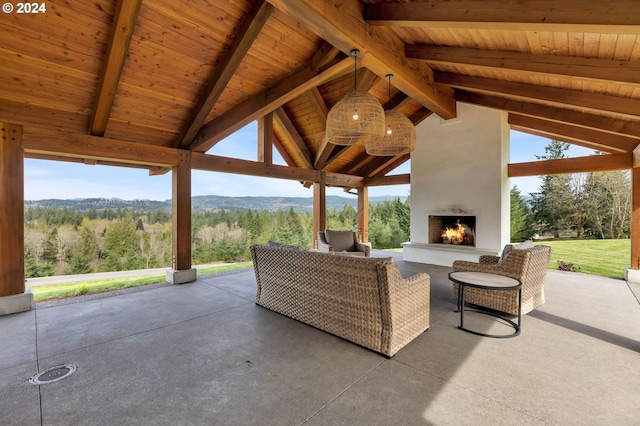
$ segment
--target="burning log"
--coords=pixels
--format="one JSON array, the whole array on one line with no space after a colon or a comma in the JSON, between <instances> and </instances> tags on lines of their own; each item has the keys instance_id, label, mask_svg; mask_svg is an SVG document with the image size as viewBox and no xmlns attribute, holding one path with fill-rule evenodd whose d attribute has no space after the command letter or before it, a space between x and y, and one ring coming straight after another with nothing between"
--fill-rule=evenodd
<instances>
[{"instance_id":1,"label":"burning log","mask_svg":"<svg viewBox=\"0 0 640 426\"><path fill-rule=\"evenodd\" d=\"M468 227L460 222L458 218L455 228L445 227L441 234L442 242L445 244L452 244L456 245L467 244L474 244L473 238L474 239L472 232L467 232Z\"/></svg>"}]
</instances>

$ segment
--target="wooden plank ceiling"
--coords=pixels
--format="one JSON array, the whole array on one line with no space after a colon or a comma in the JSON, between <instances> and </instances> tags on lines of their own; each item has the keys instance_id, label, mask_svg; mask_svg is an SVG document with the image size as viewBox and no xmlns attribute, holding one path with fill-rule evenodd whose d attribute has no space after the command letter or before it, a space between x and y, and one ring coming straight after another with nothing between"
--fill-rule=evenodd
<instances>
[{"instance_id":1,"label":"wooden plank ceiling","mask_svg":"<svg viewBox=\"0 0 640 426\"><path fill-rule=\"evenodd\" d=\"M323 142L327 111L354 86L354 63L347 53L354 48L360 49L357 76L358 89L375 95L386 108L396 108L417 124L433 113L447 119L455 117L455 102L464 102L507 111L512 128L619 155L632 153L640 139L640 10L635 0L600 1L590 0L430 0L426 1L346 0L125 0L47 0L45 14L2 14L0 25L0 121L24 126L23 144L28 157L148 168L155 174L171 163L168 148L187 149L201 154L247 123L266 117L273 144L290 167L356 176L371 184L384 182L383 176L410 158L406 155L393 158L368 156L361 145L339 147ZM390 99L384 76L394 74Z\"/></svg>"}]
</instances>

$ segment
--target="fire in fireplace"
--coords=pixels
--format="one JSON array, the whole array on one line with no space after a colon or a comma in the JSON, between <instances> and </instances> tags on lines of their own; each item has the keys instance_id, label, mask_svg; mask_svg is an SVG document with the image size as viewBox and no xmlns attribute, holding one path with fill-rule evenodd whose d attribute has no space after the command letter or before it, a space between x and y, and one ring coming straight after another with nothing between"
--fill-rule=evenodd
<instances>
[{"instance_id":1,"label":"fire in fireplace","mask_svg":"<svg viewBox=\"0 0 640 426\"><path fill-rule=\"evenodd\" d=\"M475 224L476 220L475 216L429 216L429 243L438 244L448 244L470 246L475 246Z\"/></svg>"}]
</instances>

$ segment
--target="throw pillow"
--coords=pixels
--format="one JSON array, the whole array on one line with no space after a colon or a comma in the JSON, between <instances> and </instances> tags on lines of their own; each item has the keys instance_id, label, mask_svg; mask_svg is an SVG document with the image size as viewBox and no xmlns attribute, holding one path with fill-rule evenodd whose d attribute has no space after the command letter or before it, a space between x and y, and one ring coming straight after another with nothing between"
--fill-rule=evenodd
<instances>
[{"instance_id":1,"label":"throw pillow","mask_svg":"<svg viewBox=\"0 0 640 426\"><path fill-rule=\"evenodd\" d=\"M533 248L533 245L531 240L527 240L519 244L509 244L504 247L501 257L499 262L501 262L506 258L507 254L513 250L523 250L531 248Z\"/></svg>"}]
</instances>

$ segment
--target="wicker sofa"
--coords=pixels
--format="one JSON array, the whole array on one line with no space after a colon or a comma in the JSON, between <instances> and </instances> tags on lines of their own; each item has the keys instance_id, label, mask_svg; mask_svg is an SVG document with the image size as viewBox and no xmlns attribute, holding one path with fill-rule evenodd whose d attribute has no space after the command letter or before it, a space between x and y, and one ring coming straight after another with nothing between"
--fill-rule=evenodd
<instances>
[{"instance_id":1,"label":"wicker sofa","mask_svg":"<svg viewBox=\"0 0 640 426\"><path fill-rule=\"evenodd\" d=\"M545 303L544 285L552 250L549 246L540 245L531 248L521 249L514 249L508 252L503 259L497 256L480 256L479 263L458 260L453 262L453 271L485 272L507 276L517 279L522 283L522 314L526 314ZM471 288L467 288L465 292L465 302L514 315L518 314L518 303L517 290L509 291L499 291ZM458 299L458 284L453 283L453 298Z\"/></svg>"},{"instance_id":2,"label":"wicker sofa","mask_svg":"<svg viewBox=\"0 0 640 426\"><path fill-rule=\"evenodd\" d=\"M426 274L419 274L406 279L402 278L394 261L389 259L343 256L278 247L253 245L251 252L257 284L256 304L335 335L390 357L420 334L429 328L430 290L430 277Z\"/></svg>"}]
</instances>

